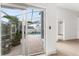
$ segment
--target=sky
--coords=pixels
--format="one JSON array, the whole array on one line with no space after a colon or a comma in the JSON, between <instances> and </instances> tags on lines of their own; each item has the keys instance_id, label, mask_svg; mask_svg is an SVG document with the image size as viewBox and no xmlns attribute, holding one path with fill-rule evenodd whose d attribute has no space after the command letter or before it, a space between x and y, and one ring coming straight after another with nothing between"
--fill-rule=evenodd
<instances>
[{"instance_id":1,"label":"sky","mask_svg":"<svg viewBox=\"0 0 79 59\"><path fill-rule=\"evenodd\" d=\"M13 9L5 8L1 8L1 10L5 12L9 15L14 16L21 15L23 10L17 9ZM33 11L31 10L33 9L29 8L27 10L27 14L26 15L28 20L31 20L31 17L33 21L41 20L40 19L40 17L39 12L35 12L34 11L33 16L32 18L32 13L28 13ZM5 19L3 20L7 21L9 20ZM4 14L3 13L3 15L4 15Z\"/></svg>"}]
</instances>

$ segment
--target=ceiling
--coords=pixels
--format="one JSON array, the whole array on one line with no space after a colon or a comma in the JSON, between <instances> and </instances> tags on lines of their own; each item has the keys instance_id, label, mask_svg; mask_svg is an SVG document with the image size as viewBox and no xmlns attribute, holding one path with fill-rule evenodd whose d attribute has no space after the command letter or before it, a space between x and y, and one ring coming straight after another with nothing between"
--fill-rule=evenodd
<instances>
[{"instance_id":1,"label":"ceiling","mask_svg":"<svg viewBox=\"0 0 79 59\"><path fill-rule=\"evenodd\" d=\"M29 8L34 9L38 11L42 11L43 9L38 7L32 6L28 4L22 3L3 3L2 2L1 7L5 7L14 9L18 9L25 10Z\"/></svg>"},{"instance_id":2,"label":"ceiling","mask_svg":"<svg viewBox=\"0 0 79 59\"><path fill-rule=\"evenodd\" d=\"M57 3L57 6L63 8L70 9L71 10L78 11L79 13L79 3Z\"/></svg>"}]
</instances>

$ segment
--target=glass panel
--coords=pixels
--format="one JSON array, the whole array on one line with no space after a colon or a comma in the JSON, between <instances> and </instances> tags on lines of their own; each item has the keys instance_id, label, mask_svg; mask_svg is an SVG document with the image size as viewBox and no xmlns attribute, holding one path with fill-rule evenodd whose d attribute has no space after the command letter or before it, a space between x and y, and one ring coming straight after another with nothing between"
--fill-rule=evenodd
<instances>
[{"instance_id":1,"label":"glass panel","mask_svg":"<svg viewBox=\"0 0 79 59\"><path fill-rule=\"evenodd\" d=\"M27 13L27 18L30 22L32 19L32 13Z\"/></svg>"},{"instance_id":2,"label":"glass panel","mask_svg":"<svg viewBox=\"0 0 79 59\"><path fill-rule=\"evenodd\" d=\"M1 32L2 36L1 34L1 42L2 40L1 45L2 43L1 47L1 51L2 49L1 54L6 56L7 55L11 56L16 55L14 56L18 55L22 55L22 52L24 52L24 54L27 54L27 51L26 50L28 50L28 55L32 55L37 54L41 52L42 53L44 52L43 39L42 41L44 34L44 23L43 19L44 21L43 16L44 18L43 13L42 14L40 9L38 12L38 10L30 8L27 9L27 13L25 15L21 13L23 10L17 9L5 8L1 8L1 20L0 18L1 22L1 30L2 28ZM22 24L24 22L22 22L24 19L28 22L26 23L25 21L25 25L24 23L22 28ZM22 35L24 35L24 40L22 43ZM22 34L22 30L24 30L24 34ZM25 52L21 50L23 49L21 48L24 48ZM28 42L27 40L28 37ZM24 45L21 44L23 43ZM25 44L28 43L27 45ZM27 27L26 25L27 23ZM28 44L28 48L27 46Z\"/></svg>"},{"instance_id":3,"label":"glass panel","mask_svg":"<svg viewBox=\"0 0 79 59\"><path fill-rule=\"evenodd\" d=\"M28 10L32 9L30 10L33 10L29 13L27 13L27 15L30 14L29 15L31 19L32 20L28 19L28 15L27 17L27 31L28 45L28 55L33 55L41 53L45 52L44 51L43 41L41 35L42 37L42 33L40 32L44 32L42 30L42 26L40 26L44 24L42 24L43 22L42 23L40 22L44 19L42 19L42 15L40 14L42 14L40 9L39 11L34 9L29 8Z\"/></svg>"},{"instance_id":4,"label":"glass panel","mask_svg":"<svg viewBox=\"0 0 79 59\"><path fill-rule=\"evenodd\" d=\"M16 55L14 56L18 55L22 55L22 42L21 44L22 36L22 27L21 29L22 25L22 21L18 19L21 19L17 16L21 15L21 11L23 10L17 9L5 8L1 8L1 30L2 28L1 32L2 36L1 34L1 54L6 56L7 55L12 56Z\"/></svg>"}]
</instances>

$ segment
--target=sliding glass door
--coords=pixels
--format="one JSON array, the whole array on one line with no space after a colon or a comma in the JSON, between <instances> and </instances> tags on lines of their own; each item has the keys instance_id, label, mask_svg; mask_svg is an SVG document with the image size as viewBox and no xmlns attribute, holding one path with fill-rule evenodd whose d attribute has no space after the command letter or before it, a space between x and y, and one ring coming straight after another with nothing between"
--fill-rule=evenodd
<instances>
[{"instance_id":1,"label":"sliding glass door","mask_svg":"<svg viewBox=\"0 0 79 59\"><path fill-rule=\"evenodd\" d=\"M43 19L44 21L43 16L43 11L39 9L33 8L27 8L27 32L28 46L28 55L34 55L43 54L44 52L44 41L43 43L44 39L43 41L44 37L44 24Z\"/></svg>"},{"instance_id":2,"label":"sliding glass door","mask_svg":"<svg viewBox=\"0 0 79 59\"><path fill-rule=\"evenodd\" d=\"M1 50L1 55L10 56L27 55L25 56L30 55L35 55L44 54L44 50L45 48L44 43L45 45L44 32L45 32L44 29L44 11L39 8L28 7L26 8L25 4L22 8L22 6L17 6L18 4L13 5L15 4L8 5L6 3L6 5L4 4L0 9L0 41L1 39L0 44L1 48L0 52Z\"/></svg>"},{"instance_id":3,"label":"sliding glass door","mask_svg":"<svg viewBox=\"0 0 79 59\"><path fill-rule=\"evenodd\" d=\"M22 20L20 16L22 13L21 14L22 10L17 8L13 8L5 7L2 5L1 10L1 16L0 20L1 24L1 55L6 55L4 56L8 55L12 56L16 55L14 56L18 55L22 55L22 41L21 43L22 39Z\"/></svg>"}]
</instances>

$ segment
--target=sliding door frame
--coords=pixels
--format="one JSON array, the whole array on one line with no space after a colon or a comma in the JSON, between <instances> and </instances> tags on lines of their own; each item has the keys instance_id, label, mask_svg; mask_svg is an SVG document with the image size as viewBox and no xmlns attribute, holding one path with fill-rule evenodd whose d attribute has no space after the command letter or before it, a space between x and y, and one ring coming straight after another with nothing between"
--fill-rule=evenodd
<instances>
[{"instance_id":1,"label":"sliding door frame","mask_svg":"<svg viewBox=\"0 0 79 59\"><path fill-rule=\"evenodd\" d=\"M30 54L31 55L39 55L39 54L44 52L44 55L46 55L46 8L38 7L39 6L34 6L30 4L27 4L28 6L34 8L42 10L43 14L42 17L43 15L43 20L42 18L44 25L43 23L44 31L44 36L42 40L43 40L43 48L44 48L43 52L33 53L35 54ZM26 36L27 40L28 40L28 37L27 37ZM28 32L28 29L27 30ZM28 33L27 35L28 36ZM28 54L28 55L29 55L29 54Z\"/></svg>"},{"instance_id":2,"label":"sliding door frame","mask_svg":"<svg viewBox=\"0 0 79 59\"><path fill-rule=\"evenodd\" d=\"M22 16L23 17L23 21L22 21L22 55L27 56L27 55L30 55L28 54L27 21L26 19L28 18L26 16L28 16L25 14L26 13L24 10L22 14L24 15ZM37 6L33 6L29 4L24 4L25 10L27 9L27 6L29 6L29 7L34 7L34 8L42 9L43 12L44 12L44 15L43 16L44 16L43 21L44 21L44 39L43 40L44 40L43 47L44 47L44 53L46 55L46 9L45 8L42 8ZM13 4L10 6L10 4L7 3L6 4L4 3L4 4L0 4L0 8L1 8L1 5L4 5L4 6L10 6L10 7L12 6L13 7L17 8L17 7L20 8L20 7L23 7L21 5ZM26 32L26 37L24 38L24 30L26 29L25 33ZM1 40L1 29L0 29L0 40ZM26 25L25 29L24 29L24 25ZM1 49L0 49L0 55L1 55ZM1 45L1 41L0 41L0 45ZM0 23L0 26L1 26L1 23ZM0 47L1 48L1 46ZM16 7L15 6L16 6ZM26 39L25 39L26 38ZM26 50L27 49L27 50Z\"/></svg>"},{"instance_id":3,"label":"sliding door frame","mask_svg":"<svg viewBox=\"0 0 79 59\"><path fill-rule=\"evenodd\" d=\"M1 20L0 22L0 57L1 55ZM1 18L1 3L0 5L0 20Z\"/></svg>"}]
</instances>

